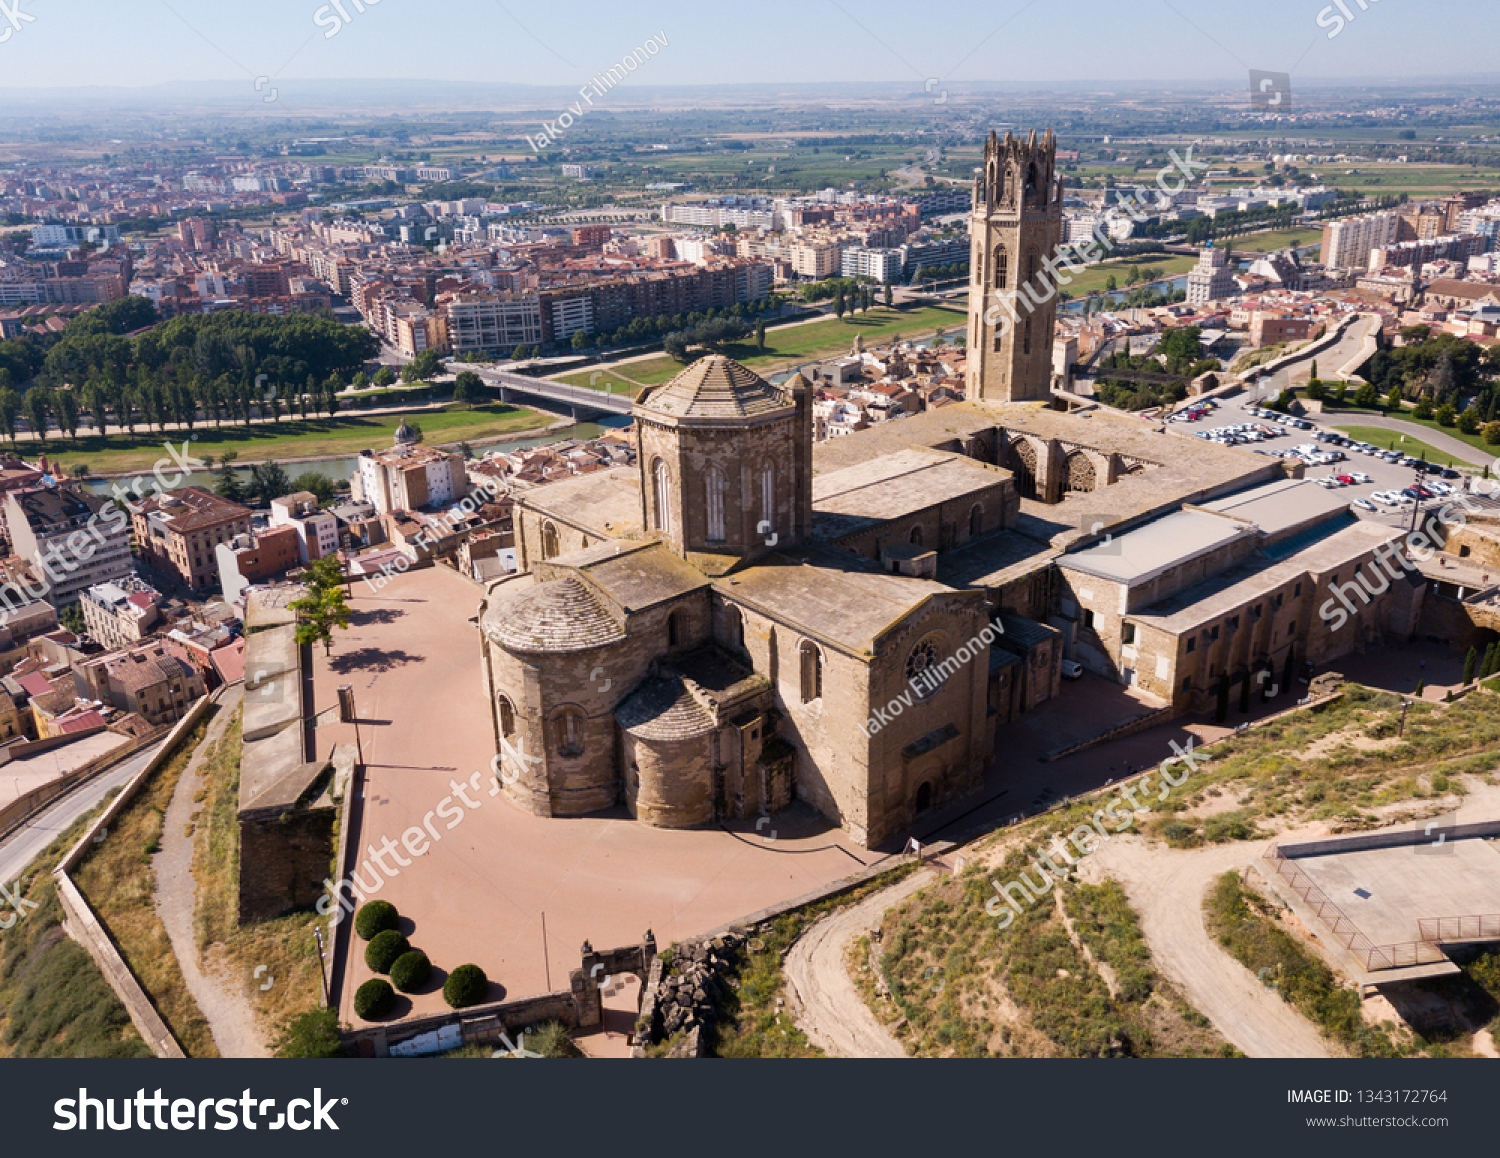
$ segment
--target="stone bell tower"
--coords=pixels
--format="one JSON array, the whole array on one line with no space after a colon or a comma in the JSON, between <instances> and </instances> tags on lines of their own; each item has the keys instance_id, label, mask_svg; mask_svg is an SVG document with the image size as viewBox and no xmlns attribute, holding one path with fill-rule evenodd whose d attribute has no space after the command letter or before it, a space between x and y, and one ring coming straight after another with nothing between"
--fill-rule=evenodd
<instances>
[{"instance_id":1,"label":"stone bell tower","mask_svg":"<svg viewBox=\"0 0 1500 1158\"><path fill-rule=\"evenodd\" d=\"M1050 396L1053 333L1058 285L1043 264L1061 243L1062 186L1055 174L1056 140L1050 128L1040 140L1035 130L1024 141L1007 133L1003 141L992 132L985 145L983 172L975 178L971 219L971 275L965 397L972 401L1046 401Z\"/></svg>"}]
</instances>

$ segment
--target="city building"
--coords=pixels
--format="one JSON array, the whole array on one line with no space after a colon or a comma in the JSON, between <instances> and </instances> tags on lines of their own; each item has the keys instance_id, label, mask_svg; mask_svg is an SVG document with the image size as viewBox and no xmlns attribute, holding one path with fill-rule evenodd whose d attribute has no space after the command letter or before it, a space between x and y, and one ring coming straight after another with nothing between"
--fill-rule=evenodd
<instances>
[{"instance_id":1,"label":"city building","mask_svg":"<svg viewBox=\"0 0 1500 1158\"><path fill-rule=\"evenodd\" d=\"M1371 250L1393 244L1400 240L1402 218L1396 211L1390 210L1339 219L1324 225L1319 260L1326 268L1362 271L1368 268Z\"/></svg>"},{"instance_id":2,"label":"city building","mask_svg":"<svg viewBox=\"0 0 1500 1158\"><path fill-rule=\"evenodd\" d=\"M238 535L230 541L218 543L215 548L220 590L228 602L237 603L243 596L246 587L276 579L304 562L304 545L298 526L280 525L256 532Z\"/></svg>"},{"instance_id":3,"label":"city building","mask_svg":"<svg viewBox=\"0 0 1500 1158\"><path fill-rule=\"evenodd\" d=\"M403 422L395 433L395 446L383 451L362 451L351 485L352 499L370 503L379 516L395 510L416 510L431 505L449 503L462 498L469 490L463 456L416 443L414 432Z\"/></svg>"},{"instance_id":4,"label":"city building","mask_svg":"<svg viewBox=\"0 0 1500 1158\"><path fill-rule=\"evenodd\" d=\"M218 578L217 546L249 531L251 512L248 507L223 499L202 487L190 486L142 499L133 518L136 546L142 561L160 573L196 592L212 589Z\"/></svg>"},{"instance_id":5,"label":"city building","mask_svg":"<svg viewBox=\"0 0 1500 1158\"><path fill-rule=\"evenodd\" d=\"M129 527L124 513L112 502L72 485L45 485L34 488L8 491L5 495L6 523L14 554L30 563L33 581L17 575L0 586L0 603L8 611L34 599L44 599L58 609L78 601L85 589L133 575Z\"/></svg>"},{"instance_id":6,"label":"city building","mask_svg":"<svg viewBox=\"0 0 1500 1158\"><path fill-rule=\"evenodd\" d=\"M270 523L273 528L284 526L290 527L297 533L299 561L304 565L336 552L339 546L337 520L333 514L319 510L317 497L309 492L297 492L272 500L270 506Z\"/></svg>"},{"instance_id":7,"label":"city building","mask_svg":"<svg viewBox=\"0 0 1500 1158\"><path fill-rule=\"evenodd\" d=\"M109 651L124 648L145 639L160 620L160 594L140 579L131 576L112 582L93 586L84 591L79 601L88 635Z\"/></svg>"},{"instance_id":8,"label":"city building","mask_svg":"<svg viewBox=\"0 0 1500 1158\"><path fill-rule=\"evenodd\" d=\"M73 673L79 697L108 704L124 712L137 713L153 725L166 726L178 721L193 703L206 693L202 675L191 664L171 653L165 641L153 640L127 650L92 657L75 665Z\"/></svg>"},{"instance_id":9,"label":"city building","mask_svg":"<svg viewBox=\"0 0 1500 1158\"><path fill-rule=\"evenodd\" d=\"M1234 278L1234 268L1229 263L1229 254L1226 249L1215 247L1211 243L1200 250L1198 262L1189 272L1186 279L1186 301L1193 305L1200 305L1230 297L1238 291Z\"/></svg>"}]
</instances>

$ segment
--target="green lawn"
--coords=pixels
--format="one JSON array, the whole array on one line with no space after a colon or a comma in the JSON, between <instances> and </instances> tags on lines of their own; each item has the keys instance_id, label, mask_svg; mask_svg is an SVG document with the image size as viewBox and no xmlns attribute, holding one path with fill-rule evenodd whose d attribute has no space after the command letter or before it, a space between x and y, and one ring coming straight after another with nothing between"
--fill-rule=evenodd
<instances>
[{"instance_id":1,"label":"green lawn","mask_svg":"<svg viewBox=\"0 0 1500 1158\"><path fill-rule=\"evenodd\" d=\"M765 354L758 353L753 341L729 345L727 354L760 373L771 373L794 364L847 352L856 334L862 334L868 347L898 334L905 338L917 338L941 329L952 335L963 331L968 317L962 309L932 306L900 311L877 306L866 313L767 330ZM684 367L663 354L653 358L567 374L557 380L567 383L600 389L656 385L669 379Z\"/></svg>"},{"instance_id":2,"label":"green lawn","mask_svg":"<svg viewBox=\"0 0 1500 1158\"><path fill-rule=\"evenodd\" d=\"M65 471L76 463L85 463L95 475L150 467L164 456L163 443L169 440L180 446L184 437L192 437L192 455L199 457L234 451L243 462L271 460L294 456L334 456L356 454L360 449L390 446L402 414L363 416L343 413L333 417L220 429L198 425L193 432L144 433L83 436L75 440L50 438L44 450ZM427 443L459 442L541 428L556 420L552 416L497 403L469 408L411 412L408 417L420 425ZM29 455L38 449L33 441L24 448Z\"/></svg>"},{"instance_id":3,"label":"green lawn","mask_svg":"<svg viewBox=\"0 0 1500 1158\"><path fill-rule=\"evenodd\" d=\"M1465 443L1491 458L1500 455L1500 447L1486 445L1479 434L1465 434L1455 427L1444 427L1434 419L1416 419L1408 409L1398 416L1385 411L1361 410L1349 406L1341 407L1324 400L1324 414L1336 417L1343 413L1347 412L1352 420L1362 413L1375 414L1405 422L1414 427L1422 427L1441 433Z\"/></svg>"},{"instance_id":4,"label":"green lawn","mask_svg":"<svg viewBox=\"0 0 1500 1158\"><path fill-rule=\"evenodd\" d=\"M1321 228L1310 228L1275 230L1231 239L1225 243L1236 253L1264 253L1295 245L1300 247L1320 240L1322 232Z\"/></svg>"},{"instance_id":5,"label":"green lawn","mask_svg":"<svg viewBox=\"0 0 1500 1158\"><path fill-rule=\"evenodd\" d=\"M1429 462L1448 464L1451 460L1451 456L1409 435L1403 435L1399 432L1383 428L1352 425L1334 427L1352 438L1383 448L1395 449ZM1461 466L1466 464L1456 463Z\"/></svg>"},{"instance_id":6,"label":"green lawn","mask_svg":"<svg viewBox=\"0 0 1500 1158\"><path fill-rule=\"evenodd\" d=\"M1071 274L1071 284L1063 287L1072 298L1079 298L1095 292L1105 292L1108 280L1112 275L1116 280L1118 290L1125 291L1135 287L1126 285L1125 274L1131 269L1150 267L1155 271L1154 280L1184 273L1196 263L1196 258L1184 255L1146 254L1111 260L1096 264L1078 274Z\"/></svg>"}]
</instances>

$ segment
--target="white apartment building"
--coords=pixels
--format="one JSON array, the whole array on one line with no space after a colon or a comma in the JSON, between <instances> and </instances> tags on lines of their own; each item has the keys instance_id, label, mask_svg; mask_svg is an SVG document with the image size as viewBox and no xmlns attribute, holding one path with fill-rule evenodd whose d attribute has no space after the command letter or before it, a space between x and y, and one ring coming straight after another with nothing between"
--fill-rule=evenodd
<instances>
[{"instance_id":1,"label":"white apartment building","mask_svg":"<svg viewBox=\"0 0 1500 1158\"><path fill-rule=\"evenodd\" d=\"M316 496L308 492L296 492L273 500L270 505L270 521L272 526L290 526L297 532L299 560L304 565L316 560L336 553L338 549L337 521L334 515L319 510Z\"/></svg>"},{"instance_id":2,"label":"white apartment building","mask_svg":"<svg viewBox=\"0 0 1500 1158\"><path fill-rule=\"evenodd\" d=\"M540 299L535 295L511 296L479 294L456 294L446 302L449 343L455 356L469 352L508 352L518 345L539 345L543 339Z\"/></svg>"},{"instance_id":3,"label":"white apartment building","mask_svg":"<svg viewBox=\"0 0 1500 1158\"><path fill-rule=\"evenodd\" d=\"M5 497L5 515L14 554L28 561L47 589L29 592L31 598L42 598L58 608L77 602L85 589L134 575L130 544L130 517L108 501L87 491L66 486L45 486L30 490L8 492ZM7 590L0 597L0 603L13 593Z\"/></svg>"},{"instance_id":4,"label":"white apartment building","mask_svg":"<svg viewBox=\"0 0 1500 1158\"><path fill-rule=\"evenodd\" d=\"M843 277L866 277L882 283L896 282L901 279L905 263L905 251L900 248L872 248L852 246L843 250L841 262L841 273Z\"/></svg>"},{"instance_id":5,"label":"white apartment building","mask_svg":"<svg viewBox=\"0 0 1500 1158\"><path fill-rule=\"evenodd\" d=\"M381 516L394 510L416 510L428 506L452 503L462 498L468 491L468 480L462 456L406 441L409 433L404 423L396 433L397 445L385 451L362 451L359 460L359 468L354 477L353 500L369 502Z\"/></svg>"},{"instance_id":6,"label":"white apartment building","mask_svg":"<svg viewBox=\"0 0 1500 1158\"><path fill-rule=\"evenodd\" d=\"M142 580L131 575L116 581L87 588L80 597L80 607L88 634L106 649L114 650L126 648L146 638L159 619L160 594Z\"/></svg>"},{"instance_id":7,"label":"white apartment building","mask_svg":"<svg viewBox=\"0 0 1500 1158\"><path fill-rule=\"evenodd\" d=\"M1333 221L1324 226L1320 259L1325 268L1365 270L1369 267L1370 254L1373 249L1386 247L1395 243L1399 235L1400 217L1393 209Z\"/></svg>"}]
</instances>

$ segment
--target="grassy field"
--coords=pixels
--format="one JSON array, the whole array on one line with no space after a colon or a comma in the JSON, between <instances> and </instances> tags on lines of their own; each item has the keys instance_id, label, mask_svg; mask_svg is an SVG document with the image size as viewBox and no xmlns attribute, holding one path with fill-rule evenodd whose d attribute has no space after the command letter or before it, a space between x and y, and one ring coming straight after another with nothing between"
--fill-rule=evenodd
<instances>
[{"instance_id":1,"label":"grassy field","mask_svg":"<svg viewBox=\"0 0 1500 1158\"><path fill-rule=\"evenodd\" d=\"M1067 920L1052 895L1025 911L1006 929L985 909L995 898L990 879L1014 879L1027 865L1019 850L989 874L977 864L955 878L943 878L884 916L879 958L891 997L870 1002L874 1012L890 1023L913 1057L1232 1057L1238 1055L1153 967L1137 918L1121 887L1111 880L1096 886L1070 880L1057 888Z\"/></svg>"},{"instance_id":2,"label":"grassy field","mask_svg":"<svg viewBox=\"0 0 1500 1158\"><path fill-rule=\"evenodd\" d=\"M1276 230L1234 238L1226 242L1234 253L1264 253L1294 245L1301 246L1319 241L1322 234L1321 228L1311 228Z\"/></svg>"},{"instance_id":3,"label":"grassy field","mask_svg":"<svg viewBox=\"0 0 1500 1158\"><path fill-rule=\"evenodd\" d=\"M1170 277L1186 272L1196 263L1196 259L1185 255L1147 254L1112 260L1097 264L1077 274L1070 274L1073 283L1063 287L1072 298L1079 298L1091 293L1105 292L1109 277L1114 277L1120 292L1134 287L1126 286L1125 275L1128 270L1150 267L1155 271L1154 278Z\"/></svg>"},{"instance_id":4,"label":"grassy field","mask_svg":"<svg viewBox=\"0 0 1500 1158\"><path fill-rule=\"evenodd\" d=\"M133 1027L126 1010L86 951L62 932L63 911L50 875L65 852L78 840L97 810L59 835L22 878L11 884L13 891L38 905L0 939L0 1056L16 1058L67 1057L154 1057L152 1052Z\"/></svg>"},{"instance_id":5,"label":"grassy field","mask_svg":"<svg viewBox=\"0 0 1500 1158\"><path fill-rule=\"evenodd\" d=\"M421 426L427 444L466 442L543 428L556 417L497 403L470 407L369 416L342 413L331 418L296 420L217 429L199 424L191 434L193 456L220 455L233 450L243 462L280 459L293 456L350 456L365 448L388 447L404 416ZM138 427L136 434L85 435L75 439L49 439L45 451L64 470L83 462L95 475L148 468L162 458L164 440L180 444L187 432L147 433ZM35 452L34 444L25 444L27 454Z\"/></svg>"},{"instance_id":6,"label":"grassy field","mask_svg":"<svg viewBox=\"0 0 1500 1158\"><path fill-rule=\"evenodd\" d=\"M760 373L772 373L787 366L847 352L856 334L862 334L867 346L891 339L894 334L913 339L941 329L952 335L962 331L968 318L962 309L929 306L906 310L876 307L865 313L767 330L765 354L758 353L753 341L729 345L727 354ZM656 385L676 375L684 366L663 355L604 368L575 372L558 378L562 382L600 389Z\"/></svg>"},{"instance_id":7,"label":"grassy field","mask_svg":"<svg viewBox=\"0 0 1500 1158\"><path fill-rule=\"evenodd\" d=\"M1373 194L1406 193L1413 197L1425 195L1495 187L1500 184L1500 172L1463 165L1405 164L1390 162L1362 162L1352 166L1324 167L1320 175L1327 184L1343 189Z\"/></svg>"},{"instance_id":8,"label":"grassy field","mask_svg":"<svg viewBox=\"0 0 1500 1158\"><path fill-rule=\"evenodd\" d=\"M1434 419L1416 419L1408 408L1398 416L1383 410L1375 411L1330 405L1325 399L1324 414L1339 420L1346 412L1351 422L1356 422L1361 414L1377 415L1409 424L1415 432L1423 428L1444 434L1468 445L1490 458L1500 455L1500 447L1486 445L1479 434L1468 435L1453 427L1442 426ZM1388 440L1401 432L1381 430L1379 436ZM1450 456L1445 452L1435 452L1441 461L1446 462ZM1412 441L1413 434L1407 434L1408 442ZM1455 465L1462 466L1467 464L1455 461ZM1376 439L1364 439L1373 443ZM1390 445L1387 441L1378 445Z\"/></svg>"},{"instance_id":9,"label":"grassy field","mask_svg":"<svg viewBox=\"0 0 1500 1158\"><path fill-rule=\"evenodd\" d=\"M237 889L240 851L237 815L240 766L240 719L233 720L205 762L204 784L194 801L204 803L194 823L193 877L199 889L194 931L200 951L206 958L227 957L232 975L249 979L260 964L274 981L268 990L252 984L246 987L269 1042L293 1016L321 1005L321 986L313 927L322 921L312 909L241 927L237 918Z\"/></svg>"},{"instance_id":10,"label":"grassy field","mask_svg":"<svg viewBox=\"0 0 1500 1158\"><path fill-rule=\"evenodd\" d=\"M219 1057L207 1022L187 988L165 927L155 909L156 875L151 858L160 845L165 812L180 777L204 737L213 714L212 707L201 722L183 738L174 754L160 767L131 802L118 814L105 839L89 852L74 874L75 883L99 916L128 965L189 1057Z\"/></svg>"},{"instance_id":11,"label":"grassy field","mask_svg":"<svg viewBox=\"0 0 1500 1158\"><path fill-rule=\"evenodd\" d=\"M1431 462L1446 463L1450 456L1409 435L1404 436L1398 432L1387 429L1354 425L1334 427L1352 438L1383 448L1397 449L1405 453Z\"/></svg>"}]
</instances>

